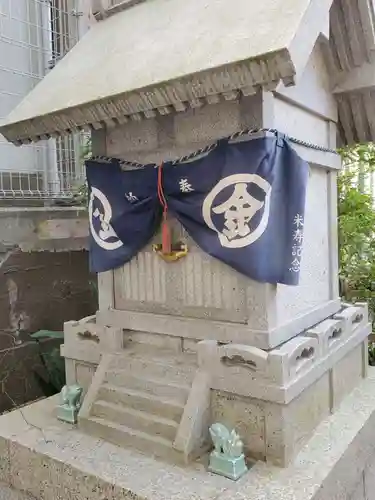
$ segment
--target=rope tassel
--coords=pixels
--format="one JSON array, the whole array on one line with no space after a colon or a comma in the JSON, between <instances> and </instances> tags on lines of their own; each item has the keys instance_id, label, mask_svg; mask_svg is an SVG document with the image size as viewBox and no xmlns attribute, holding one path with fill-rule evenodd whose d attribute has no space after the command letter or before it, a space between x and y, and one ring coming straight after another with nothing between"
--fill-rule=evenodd
<instances>
[{"instance_id":1,"label":"rope tassel","mask_svg":"<svg viewBox=\"0 0 375 500\"><path fill-rule=\"evenodd\" d=\"M163 191L162 178L162 172L163 164L161 164L158 169L158 197L161 204L163 208L163 217L161 230L162 234L162 254L172 254L172 242L171 231L168 219L168 207L166 199Z\"/></svg>"},{"instance_id":2,"label":"rope tassel","mask_svg":"<svg viewBox=\"0 0 375 500\"><path fill-rule=\"evenodd\" d=\"M171 232L166 212L163 214L162 229L162 252L165 254L169 254L173 251L172 250Z\"/></svg>"}]
</instances>

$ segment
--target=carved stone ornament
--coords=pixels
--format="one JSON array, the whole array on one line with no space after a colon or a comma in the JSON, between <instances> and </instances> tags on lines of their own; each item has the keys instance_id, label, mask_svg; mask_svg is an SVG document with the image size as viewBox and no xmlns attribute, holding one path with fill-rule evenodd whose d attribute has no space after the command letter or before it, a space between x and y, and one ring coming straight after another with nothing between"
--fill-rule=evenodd
<instances>
[{"instance_id":1,"label":"carved stone ornament","mask_svg":"<svg viewBox=\"0 0 375 500\"><path fill-rule=\"evenodd\" d=\"M90 340L96 343L100 343L100 339L98 335L92 333L88 330L85 330L77 333L78 338L82 339L83 340Z\"/></svg>"}]
</instances>

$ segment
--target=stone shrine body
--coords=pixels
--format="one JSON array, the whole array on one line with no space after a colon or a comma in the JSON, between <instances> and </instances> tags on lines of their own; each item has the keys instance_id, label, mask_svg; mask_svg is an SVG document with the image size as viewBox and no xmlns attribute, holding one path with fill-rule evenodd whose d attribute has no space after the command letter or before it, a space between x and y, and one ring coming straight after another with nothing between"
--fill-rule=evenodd
<instances>
[{"instance_id":1,"label":"stone shrine body","mask_svg":"<svg viewBox=\"0 0 375 500\"><path fill-rule=\"evenodd\" d=\"M256 283L200 250L176 220L173 237L188 248L187 256L173 263L164 262L153 248L159 235L128 263L116 269L99 274L99 309L95 316L65 323L64 353L68 385L82 385L85 395L78 419L78 428L111 442L176 462L187 462L203 455L211 446L208 429L216 421L236 429L244 443L247 457L287 466L313 434L317 425L337 409L343 399L367 374L367 338L370 331L367 304L342 304L339 297L337 231L337 174L342 163L332 149L355 140L371 141L375 130L348 121L352 92L365 100L370 84L353 86L359 62L366 63L369 40L353 65L348 57L342 70L343 51L352 51L352 43L337 23L337 13L347 8L338 0L268 0L257 3L235 0L228 9L226 0L209 1L204 9L200 0L148 0L127 7L128 1L109 9L102 1L96 11L98 23L16 109L0 129L8 140L20 144L91 126L93 156L117 157L141 163L160 162L186 155L246 128L274 128L301 141L293 146L310 167L304 224L304 238L299 287ZM192 47L187 59L180 56L184 47ZM231 36L221 45L223 29ZM209 53L209 47L220 47L219 53ZM142 21L157 18L153 27ZM274 18L279 8L286 16ZM168 25L168 34L157 35ZM199 36L202 43L193 45ZM307 147L304 142L320 147Z\"/></svg>"}]
</instances>

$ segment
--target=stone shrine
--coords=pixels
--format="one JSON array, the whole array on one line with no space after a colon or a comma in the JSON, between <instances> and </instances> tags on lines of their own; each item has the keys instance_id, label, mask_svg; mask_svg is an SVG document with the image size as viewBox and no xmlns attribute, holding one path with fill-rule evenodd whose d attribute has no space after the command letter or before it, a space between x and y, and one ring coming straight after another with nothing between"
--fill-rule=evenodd
<instances>
[{"instance_id":1,"label":"stone shrine","mask_svg":"<svg viewBox=\"0 0 375 500\"><path fill-rule=\"evenodd\" d=\"M65 323L64 344L67 384L83 386L84 397L78 418L78 430L108 442L177 464L188 464L205 455L212 447L208 427L217 422L236 429L243 442L247 458L289 468L319 427L337 411L348 396L367 376L367 338L371 331L366 303L344 304L339 299L337 229L337 174L341 165L336 146L375 139L373 60L375 38L373 5L365 0L265 0L261 2L214 0L155 0L92 3L97 23L0 126L0 132L16 145L90 128L94 156L115 157L141 163L160 162L186 155L243 129L276 129L296 139L291 145L310 166L306 205L300 285L296 287L256 283L201 251L178 222L174 220L174 237L189 249L187 255L173 264L163 261L152 246L160 241L159 235L126 265L99 275L99 309L95 316Z\"/></svg>"}]
</instances>

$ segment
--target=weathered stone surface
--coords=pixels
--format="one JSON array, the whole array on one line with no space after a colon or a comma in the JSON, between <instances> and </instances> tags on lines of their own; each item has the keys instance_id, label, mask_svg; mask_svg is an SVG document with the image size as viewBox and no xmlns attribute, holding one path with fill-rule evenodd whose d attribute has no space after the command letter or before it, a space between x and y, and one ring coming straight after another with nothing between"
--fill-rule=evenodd
<instances>
[{"instance_id":1,"label":"weathered stone surface","mask_svg":"<svg viewBox=\"0 0 375 500\"><path fill-rule=\"evenodd\" d=\"M50 244L56 244L55 250L81 250L87 247L87 231L84 237L77 235L76 240L71 239L66 232L62 235L61 228L56 227L56 221L63 222L69 227L76 224L80 226L87 223L86 211L84 207L34 207L30 206L4 207L0 207L0 237L1 245L11 249L15 246L21 246L26 245L28 250L32 251L34 246L42 250L44 245L48 245L48 240L40 241L40 237L46 235L40 233L40 229L46 224L50 226L49 236ZM4 180L4 189L12 189L11 185L7 186L7 180L5 175ZM29 189L38 189L38 185L30 185ZM33 174L27 174L31 176L31 182L33 182ZM57 244L57 240L65 240ZM17 190L17 186L13 186L13 189Z\"/></svg>"},{"instance_id":2,"label":"weathered stone surface","mask_svg":"<svg viewBox=\"0 0 375 500\"><path fill-rule=\"evenodd\" d=\"M181 352L182 347L182 340L178 337L174 337L166 335L157 335L145 332L137 331L133 331L125 330L123 336L124 334L124 344L131 347L132 343L145 344L156 347L155 348L171 350L178 352Z\"/></svg>"},{"instance_id":3,"label":"weathered stone surface","mask_svg":"<svg viewBox=\"0 0 375 500\"><path fill-rule=\"evenodd\" d=\"M330 394L329 375L327 372L322 378L303 391L299 396L287 405L279 405L271 403L265 403L266 461L281 466L287 466L294 458L302 447L312 436L317 426L326 418L330 415Z\"/></svg>"},{"instance_id":4,"label":"weathered stone surface","mask_svg":"<svg viewBox=\"0 0 375 500\"><path fill-rule=\"evenodd\" d=\"M9 445L7 441L4 437L0 437L0 483L9 484L10 478L10 471L9 450ZM1 500L1 495L0 498Z\"/></svg>"},{"instance_id":5,"label":"weathered stone surface","mask_svg":"<svg viewBox=\"0 0 375 500\"><path fill-rule=\"evenodd\" d=\"M261 460L265 460L266 454L266 420L264 404L260 401L236 397L232 394L215 391L211 391L211 424L218 422L226 426L230 429L235 429L243 442L246 455Z\"/></svg>"},{"instance_id":6,"label":"weathered stone surface","mask_svg":"<svg viewBox=\"0 0 375 500\"><path fill-rule=\"evenodd\" d=\"M360 382L363 376L363 353L362 344L361 344L348 354L343 359L333 366L331 373L332 387L332 405L333 411L337 409L347 394L349 394Z\"/></svg>"},{"instance_id":7,"label":"weathered stone surface","mask_svg":"<svg viewBox=\"0 0 375 500\"><path fill-rule=\"evenodd\" d=\"M368 322L366 325L353 328L351 334L335 340L335 347L324 352L320 345L320 340L327 341L319 335L303 334L288 341L280 347L267 352L254 347L233 343L226 345L221 345L216 341L211 340L203 341L198 344L198 356L200 367L210 373L212 377L212 389L282 404L287 404L294 399L329 370L336 366L338 362L355 350L362 354L358 358L358 363L362 376L366 376L364 346L372 326Z\"/></svg>"},{"instance_id":8,"label":"weathered stone surface","mask_svg":"<svg viewBox=\"0 0 375 500\"><path fill-rule=\"evenodd\" d=\"M48 376L45 369L41 363L39 355L39 348L35 343L26 342L18 347L10 347L1 352L0 357L0 413L7 411L16 406L26 402L36 400L44 395L34 375L35 371L42 375ZM43 351L47 352L57 347L57 342L53 340L42 343ZM2 336L0 331L0 344Z\"/></svg>"},{"instance_id":9,"label":"weathered stone surface","mask_svg":"<svg viewBox=\"0 0 375 500\"><path fill-rule=\"evenodd\" d=\"M0 483L0 499L3 500L36 500L34 499L33 499L28 495L13 489L6 485Z\"/></svg>"},{"instance_id":10,"label":"weathered stone surface","mask_svg":"<svg viewBox=\"0 0 375 500\"><path fill-rule=\"evenodd\" d=\"M374 500L375 498L375 456L373 456L367 465L364 471L364 483L366 496L366 500Z\"/></svg>"},{"instance_id":11,"label":"weathered stone surface","mask_svg":"<svg viewBox=\"0 0 375 500\"><path fill-rule=\"evenodd\" d=\"M86 251L74 252L23 252L19 250L13 252L0 267L0 347L4 348L13 345L13 340L25 339L27 333L37 331L41 329L63 330L63 324L67 319L78 318L94 313L96 308L95 297L89 283L91 279L88 268L88 255ZM1 335L1 331L7 332L7 335Z\"/></svg>"},{"instance_id":12,"label":"weathered stone surface","mask_svg":"<svg viewBox=\"0 0 375 500\"><path fill-rule=\"evenodd\" d=\"M347 357L356 353L356 365L360 377L351 382L356 386L365 374L363 347L370 330L366 311L356 306L350 314L363 314L364 327L351 323L352 328L330 342L330 336L335 336L331 325L342 325L341 321L325 320L320 332L318 325L313 333L297 336L276 349L266 352L258 348L233 343L222 345L215 341L208 340L199 342L197 356L182 350L183 343L178 344L181 350L164 348L170 344L151 342L152 338L169 340L169 336L145 334L144 342L124 342L124 350L103 357L80 414L80 425L86 432L126 447L131 446L145 452L150 448L161 456L175 455L172 445L187 458L197 455L207 437L208 422L220 422L230 427L239 429L248 456L285 466L291 462L301 448L312 436L315 428L330 414L336 390L341 398L341 386L335 383L334 371ZM77 368L86 366L78 361L74 364L75 376L79 376ZM86 384L90 382L93 371L89 366ZM166 402L161 413L157 400ZM134 408L135 401L141 401L142 409ZM176 411L180 414L180 420L175 421ZM199 372L203 383L197 382ZM180 406L185 407L181 418ZM171 418L164 413L171 410Z\"/></svg>"},{"instance_id":13,"label":"weathered stone surface","mask_svg":"<svg viewBox=\"0 0 375 500\"><path fill-rule=\"evenodd\" d=\"M204 371L200 379L197 370L196 357L192 355L157 349L135 343L121 353L107 354L103 355L79 414L79 428L91 435L99 437L124 447L131 447L147 454L152 454L179 463L200 453L208 431L209 419L209 405L210 377ZM135 405L140 401L140 406Z\"/></svg>"},{"instance_id":14,"label":"weathered stone surface","mask_svg":"<svg viewBox=\"0 0 375 500\"><path fill-rule=\"evenodd\" d=\"M287 466L297 454L302 447L312 436L317 426L330 415L330 393L329 376L328 371L322 378L313 384L287 405L281 405L212 390L211 403L211 423L219 422L231 428L235 428L244 442L246 454L250 457L262 460L282 466Z\"/></svg>"},{"instance_id":15,"label":"weathered stone surface","mask_svg":"<svg viewBox=\"0 0 375 500\"><path fill-rule=\"evenodd\" d=\"M44 374L44 370L39 357L39 347L31 341L29 334L42 329L62 331L64 321L93 313L96 309L96 298L89 282L91 278L88 268L88 255L86 251L72 252L23 252L15 249L0 266L0 350L7 349L1 356L0 369L0 412L11 408L16 404L20 404L40 398L43 394L34 376L34 371ZM47 341L42 348L48 350L56 347L56 341ZM3 221L0 216L0 226Z\"/></svg>"},{"instance_id":16,"label":"weathered stone surface","mask_svg":"<svg viewBox=\"0 0 375 500\"><path fill-rule=\"evenodd\" d=\"M44 466L39 476L43 482L39 487L37 480L26 473L22 485L29 491L42 492L36 500L126 500L132 499L169 500L249 500L346 500L355 494L361 495L360 481L365 472L366 500L374 500L373 487L375 452L375 371L370 369L369 379L365 380L345 399L337 412L318 426L314 435L288 468L282 469L260 462L256 463L245 477L237 483L207 473L200 463L184 467L170 466L166 464L82 434L78 430L57 422L53 416L52 409L56 403L55 399L42 401L26 408L25 415L35 425L43 429L44 438L40 430L25 424L18 411L11 413L11 421L7 415L0 417L0 436L17 444L13 446L14 463L11 470L20 485L19 468L32 463L47 464L53 470L47 473ZM22 452L24 447L45 459L34 459ZM57 462L64 462L63 471L58 467ZM44 481L52 479L49 488Z\"/></svg>"},{"instance_id":17,"label":"weathered stone surface","mask_svg":"<svg viewBox=\"0 0 375 500\"><path fill-rule=\"evenodd\" d=\"M361 475L359 482L354 490L349 497L349 500L367 500L369 499L365 497L365 493L364 480L363 475Z\"/></svg>"}]
</instances>

